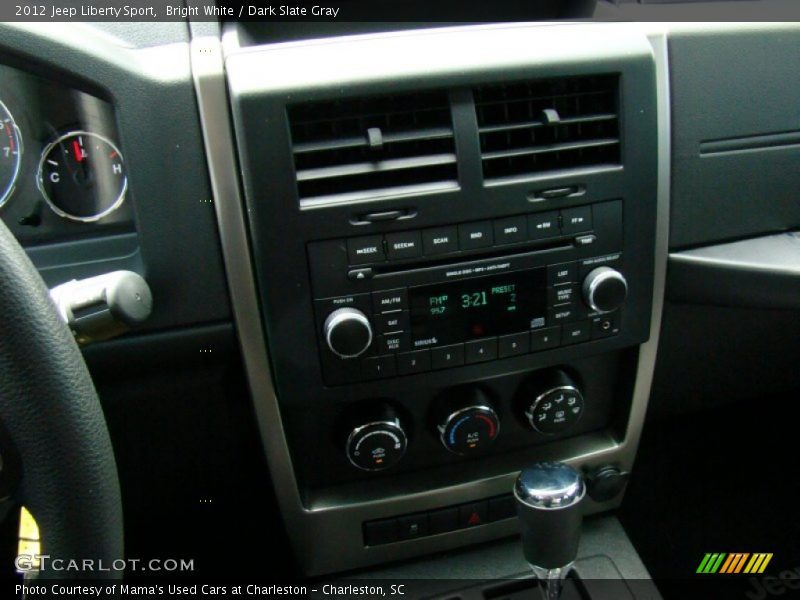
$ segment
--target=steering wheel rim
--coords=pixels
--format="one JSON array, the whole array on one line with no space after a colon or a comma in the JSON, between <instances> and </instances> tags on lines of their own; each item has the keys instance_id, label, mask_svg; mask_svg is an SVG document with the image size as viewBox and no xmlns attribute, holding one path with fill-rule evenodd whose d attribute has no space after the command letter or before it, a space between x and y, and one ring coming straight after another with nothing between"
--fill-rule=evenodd
<instances>
[{"instance_id":1,"label":"steering wheel rim","mask_svg":"<svg viewBox=\"0 0 800 600\"><path fill-rule=\"evenodd\" d=\"M21 478L14 497L27 507L39 524L42 554L50 556L49 565L57 558L82 564L83 559L93 560L94 569L42 571L36 576L64 579L119 578L123 572L111 568L115 560L124 559L122 509L118 476L111 443L102 409L90 376L77 344L57 313L46 286L24 251L4 224L0 221L0 385L0 420L21 463Z\"/></svg>"}]
</instances>

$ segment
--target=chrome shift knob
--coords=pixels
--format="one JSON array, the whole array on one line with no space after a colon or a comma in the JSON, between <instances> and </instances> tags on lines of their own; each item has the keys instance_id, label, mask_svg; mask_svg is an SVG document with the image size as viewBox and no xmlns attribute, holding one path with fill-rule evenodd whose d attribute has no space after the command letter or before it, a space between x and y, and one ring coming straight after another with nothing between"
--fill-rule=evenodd
<instances>
[{"instance_id":1,"label":"chrome shift knob","mask_svg":"<svg viewBox=\"0 0 800 600\"><path fill-rule=\"evenodd\" d=\"M541 462L524 469L517 478L514 488L517 510L522 526L522 540L525 559L536 570L569 569L577 554L582 518L580 503L587 492L582 474L567 464L555 462Z\"/></svg>"}]
</instances>

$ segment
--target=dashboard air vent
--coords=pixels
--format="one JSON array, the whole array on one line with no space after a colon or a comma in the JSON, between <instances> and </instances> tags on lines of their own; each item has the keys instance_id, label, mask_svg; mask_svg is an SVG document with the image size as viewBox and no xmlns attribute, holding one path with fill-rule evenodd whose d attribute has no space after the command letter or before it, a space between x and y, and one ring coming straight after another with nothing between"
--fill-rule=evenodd
<instances>
[{"instance_id":1,"label":"dashboard air vent","mask_svg":"<svg viewBox=\"0 0 800 600\"><path fill-rule=\"evenodd\" d=\"M291 106L288 111L298 192L301 205L325 202L365 199L393 195L458 188L456 156L449 99L446 91L389 96L362 98L310 103Z\"/></svg>"},{"instance_id":2,"label":"dashboard air vent","mask_svg":"<svg viewBox=\"0 0 800 600\"><path fill-rule=\"evenodd\" d=\"M502 180L533 176L541 173L587 167L618 165L620 161L620 151L618 101L618 75L604 75L551 79L483 87L474 90L479 132L484 180Z\"/></svg>"}]
</instances>

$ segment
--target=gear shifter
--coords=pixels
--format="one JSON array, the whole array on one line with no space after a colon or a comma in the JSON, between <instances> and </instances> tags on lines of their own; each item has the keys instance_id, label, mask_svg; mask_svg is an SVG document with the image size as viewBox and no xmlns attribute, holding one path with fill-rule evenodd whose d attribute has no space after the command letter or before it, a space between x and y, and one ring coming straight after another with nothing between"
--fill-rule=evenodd
<instances>
[{"instance_id":1,"label":"gear shifter","mask_svg":"<svg viewBox=\"0 0 800 600\"><path fill-rule=\"evenodd\" d=\"M577 554L582 518L580 503L585 495L586 489L582 474L567 464L555 462L541 462L522 470L516 481L514 488L517 510L522 526L522 541L525 558L538 578L544 583L547 600L556 600L560 596L564 578L569 572Z\"/></svg>"}]
</instances>

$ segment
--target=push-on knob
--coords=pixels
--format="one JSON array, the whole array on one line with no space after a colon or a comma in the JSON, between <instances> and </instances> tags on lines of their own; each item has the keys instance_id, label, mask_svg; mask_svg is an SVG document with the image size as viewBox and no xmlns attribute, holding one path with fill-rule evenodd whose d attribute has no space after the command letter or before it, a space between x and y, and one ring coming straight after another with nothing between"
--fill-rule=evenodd
<instances>
[{"instance_id":1,"label":"push-on knob","mask_svg":"<svg viewBox=\"0 0 800 600\"><path fill-rule=\"evenodd\" d=\"M359 310L352 308L341 308L332 312L326 319L323 326L323 332L327 345L332 352L341 358L354 358L364 353L372 343L372 329L369 321L365 314Z\"/></svg>"}]
</instances>

